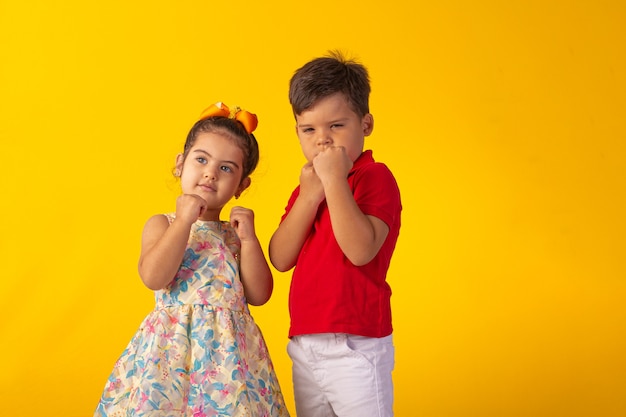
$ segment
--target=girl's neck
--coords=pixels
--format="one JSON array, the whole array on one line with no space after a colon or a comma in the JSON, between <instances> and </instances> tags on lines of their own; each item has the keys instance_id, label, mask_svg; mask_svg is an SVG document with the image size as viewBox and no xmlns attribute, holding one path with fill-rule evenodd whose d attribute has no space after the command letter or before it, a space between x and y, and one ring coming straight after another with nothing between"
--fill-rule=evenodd
<instances>
[{"instance_id":1,"label":"girl's neck","mask_svg":"<svg viewBox=\"0 0 626 417\"><path fill-rule=\"evenodd\" d=\"M210 209L205 212L202 216L198 218L198 220L203 221L217 221L217 222L221 221L220 218L221 208L219 209Z\"/></svg>"}]
</instances>

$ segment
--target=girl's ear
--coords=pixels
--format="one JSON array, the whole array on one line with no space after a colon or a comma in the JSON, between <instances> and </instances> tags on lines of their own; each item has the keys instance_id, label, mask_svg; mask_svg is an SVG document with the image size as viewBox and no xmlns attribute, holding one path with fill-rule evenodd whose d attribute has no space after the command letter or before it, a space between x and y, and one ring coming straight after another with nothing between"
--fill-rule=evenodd
<instances>
[{"instance_id":1,"label":"girl's ear","mask_svg":"<svg viewBox=\"0 0 626 417\"><path fill-rule=\"evenodd\" d=\"M374 122L373 115L369 113L363 117L362 122L363 130L364 132L364 136L368 136L372 133L374 126Z\"/></svg>"},{"instance_id":2,"label":"girl's ear","mask_svg":"<svg viewBox=\"0 0 626 417\"><path fill-rule=\"evenodd\" d=\"M251 184L251 179L250 177L246 177L246 178L242 180L240 185L239 186L237 191L235 194L235 198L238 198L244 190L248 188Z\"/></svg>"},{"instance_id":3,"label":"girl's ear","mask_svg":"<svg viewBox=\"0 0 626 417\"><path fill-rule=\"evenodd\" d=\"M180 176L181 172L182 174L182 169L184 161L184 155L181 153L176 156L175 167L175 171L178 175L176 176Z\"/></svg>"}]
</instances>

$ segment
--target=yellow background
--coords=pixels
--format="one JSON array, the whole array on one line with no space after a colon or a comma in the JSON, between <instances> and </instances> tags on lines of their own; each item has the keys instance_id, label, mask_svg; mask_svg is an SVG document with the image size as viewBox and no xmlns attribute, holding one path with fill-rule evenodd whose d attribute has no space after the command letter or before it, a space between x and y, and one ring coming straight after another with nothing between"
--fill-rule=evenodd
<instances>
[{"instance_id":1,"label":"yellow background","mask_svg":"<svg viewBox=\"0 0 626 417\"><path fill-rule=\"evenodd\" d=\"M258 114L262 158L251 187L237 203L254 208L259 236L266 247L303 164L287 97L288 78L303 63L336 47L357 57L369 67L372 83L371 109L377 125L365 144L394 171L401 189L404 207L401 234L390 272L397 353L395 410L398 416L449 417L608 417L626 415L625 201L626 181L626 8L621 1L355 1L277 2L153 1L61 2L0 0L0 115L2 216L0 222L0 414L7 416L91 416L114 362L153 305L152 293L141 284L136 271L141 229L149 215L172 210L177 189L170 172L186 134L199 112L214 101L238 104ZM266 336L291 411L295 414L286 346L288 274L275 273L275 297L252 312Z\"/></svg>"}]
</instances>

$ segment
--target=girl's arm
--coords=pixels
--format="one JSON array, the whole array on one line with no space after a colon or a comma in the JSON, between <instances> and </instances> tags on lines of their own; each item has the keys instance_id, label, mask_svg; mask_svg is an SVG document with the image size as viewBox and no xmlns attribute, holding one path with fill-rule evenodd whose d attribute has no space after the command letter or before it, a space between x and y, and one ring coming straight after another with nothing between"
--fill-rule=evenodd
<instances>
[{"instance_id":1,"label":"girl's arm","mask_svg":"<svg viewBox=\"0 0 626 417\"><path fill-rule=\"evenodd\" d=\"M313 168L309 162L303 168L300 177L300 188L298 196L291 209L271 238L269 246L269 257L274 267L279 271L284 272L294 267L301 249L308 236L316 215L319 205L324 200L324 192L322 185Z\"/></svg>"},{"instance_id":2,"label":"girl's arm","mask_svg":"<svg viewBox=\"0 0 626 417\"><path fill-rule=\"evenodd\" d=\"M177 200L176 218L170 223L165 215L156 215L150 218L145 224L142 237L141 253L138 268L141 279L147 287L153 290L160 290L169 284L174 278L182 262L190 234L191 226L205 209L206 203L202 198L196 195L180 195Z\"/></svg>"},{"instance_id":3,"label":"girl's arm","mask_svg":"<svg viewBox=\"0 0 626 417\"><path fill-rule=\"evenodd\" d=\"M254 229L254 214L251 210L236 206L231 209L230 221L236 232L241 242L240 265L240 278L244 288L244 292L247 302L252 305L259 306L264 304L270 299L273 289L273 276Z\"/></svg>"},{"instance_id":4,"label":"girl's arm","mask_svg":"<svg viewBox=\"0 0 626 417\"><path fill-rule=\"evenodd\" d=\"M138 268L141 279L147 287L153 290L160 290L172 281L181 264L191 229L176 218L170 225L165 215L155 215L148 220L143 230L141 252Z\"/></svg>"}]
</instances>

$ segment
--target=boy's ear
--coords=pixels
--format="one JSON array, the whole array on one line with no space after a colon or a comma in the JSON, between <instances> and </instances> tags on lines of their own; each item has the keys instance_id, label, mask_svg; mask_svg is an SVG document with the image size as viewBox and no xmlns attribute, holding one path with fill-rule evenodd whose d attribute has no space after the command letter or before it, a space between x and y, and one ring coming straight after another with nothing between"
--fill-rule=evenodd
<instances>
[{"instance_id":1,"label":"boy's ear","mask_svg":"<svg viewBox=\"0 0 626 417\"><path fill-rule=\"evenodd\" d=\"M364 136L368 136L372 133L374 126L374 122L373 115L369 113L363 117L362 122L363 130L364 132Z\"/></svg>"}]
</instances>

